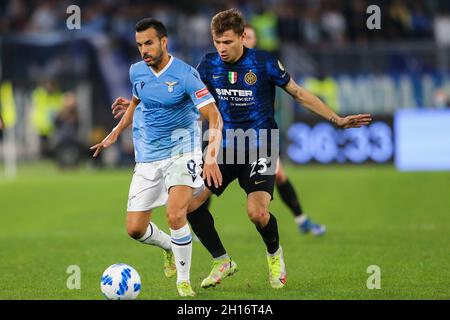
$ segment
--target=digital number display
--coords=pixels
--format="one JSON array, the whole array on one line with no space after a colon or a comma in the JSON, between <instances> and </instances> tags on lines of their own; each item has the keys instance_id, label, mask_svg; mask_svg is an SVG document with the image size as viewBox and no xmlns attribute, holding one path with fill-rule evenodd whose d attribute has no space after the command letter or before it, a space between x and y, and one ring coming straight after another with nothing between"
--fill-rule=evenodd
<instances>
[{"instance_id":1,"label":"digital number display","mask_svg":"<svg viewBox=\"0 0 450 320\"><path fill-rule=\"evenodd\" d=\"M320 122L313 124L298 122L291 125L287 133L289 144L287 148L287 153L290 159L296 163L303 164L308 163L313 161L321 163L333 163L331 162L343 163L347 162L354 163L362 163L369 162L384 163L392 160L394 153L393 131L391 126L387 123L381 121L377 121L366 127L350 129L339 129L328 123Z\"/></svg>"}]
</instances>

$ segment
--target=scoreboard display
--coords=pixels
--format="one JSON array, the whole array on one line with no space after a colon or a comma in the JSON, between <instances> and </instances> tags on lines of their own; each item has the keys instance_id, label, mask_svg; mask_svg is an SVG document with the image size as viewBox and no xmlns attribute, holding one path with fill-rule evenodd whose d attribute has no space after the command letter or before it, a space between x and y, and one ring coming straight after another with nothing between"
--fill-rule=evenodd
<instances>
[{"instance_id":1,"label":"scoreboard display","mask_svg":"<svg viewBox=\"0 0 450 320\"><path fill-rule=\"evenodd\" d=\"M288 156L294 163L303 164L312 162L321 163L381 163L392 162L394 154L394 140L392 118L388 118L381 120L375 120L370 126L366 127L350 129L339 129L329 123L312 119L306 122L296 122L291 125L287 132L288 144L286 150Z\"/></svg>"},{"instance_id":2,"label":"scoreboard display","mask_svg":"<svg viewBox=\"0 0 450 320\"><path fill-rule=\"evenodd\" d=\"M294 122L287 131L287 145L285 149L289 159L298 164L317 163L354 163L358 164L369 163L395 163L396 168L402 171L409 171L450 170L450 109L403 109L396 112L393 117L374 118L373 123L367 127L345 130L337 128L329 123L314 118L303 121Z\"/></svg>"}]
</instances>

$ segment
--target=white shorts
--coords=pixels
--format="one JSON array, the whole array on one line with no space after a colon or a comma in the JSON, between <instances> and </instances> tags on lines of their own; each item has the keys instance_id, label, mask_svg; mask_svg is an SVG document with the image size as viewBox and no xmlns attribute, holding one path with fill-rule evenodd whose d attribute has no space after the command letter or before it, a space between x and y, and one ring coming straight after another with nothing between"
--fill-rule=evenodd
<instances>
[{"instance_id":1,"label":"white shorts","mask_svg":"<svg viewBox=\"0 0 450 320\"><path fill-rule=\"evenodd\" d=\"M128 199L127 211L147 211L162 206L166 205L168 198L168 191L172 186L181 185L189 186L194 188L194 196L200 193L204 188L204 184L201 175L202 154L200 151L187 153L158 161L146 163L136 163L132 180L130 187Z\"/></svg>"}]
</instances>

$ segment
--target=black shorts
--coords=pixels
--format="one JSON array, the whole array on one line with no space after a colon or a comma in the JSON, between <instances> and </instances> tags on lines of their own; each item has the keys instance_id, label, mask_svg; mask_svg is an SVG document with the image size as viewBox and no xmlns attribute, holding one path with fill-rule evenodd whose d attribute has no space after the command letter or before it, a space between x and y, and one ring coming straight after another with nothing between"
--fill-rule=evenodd
<instances>
[{"instance_id":1,"label":"black shorts","mask_svg":"<svg viewBox=\"0 0 450 320\"><path fill-rule=\"evenodd\" d=\"M205 182L206 187L215 195L220 196L230 183L237 179L242 189L244 189L247 194L257 191L267 191L272 197L275 183L275 172L277 163L278 155L271 155L270 151L262 153L257 150L253 152L236 152L233 150L222 149L222 151L218 158L219 166L223 180L222 185L217 188L214 185L208 186L206 179ZM227 154L231 154L228 158Z\"/></svg>"}]
</instances>

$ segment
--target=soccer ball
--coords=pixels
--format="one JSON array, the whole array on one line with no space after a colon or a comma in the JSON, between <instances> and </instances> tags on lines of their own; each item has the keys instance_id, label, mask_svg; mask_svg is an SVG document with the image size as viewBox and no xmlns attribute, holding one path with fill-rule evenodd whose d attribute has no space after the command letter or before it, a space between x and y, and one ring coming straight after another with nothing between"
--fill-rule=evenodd
<instances>
[{"instance_id":1,"label":"soccer ball","mask_svg":"<svg viewBox=\"0 0 450 320\"><path fill-rule=\"evenodd\" d=\"M131 300L136 299L140 292L141 288L141 280L139 275L137 271L132 267L126 264L115 264L108 267L104 272L101 279L101 290L104 296L109 300Z\"/></svg>"}]
</instances>

